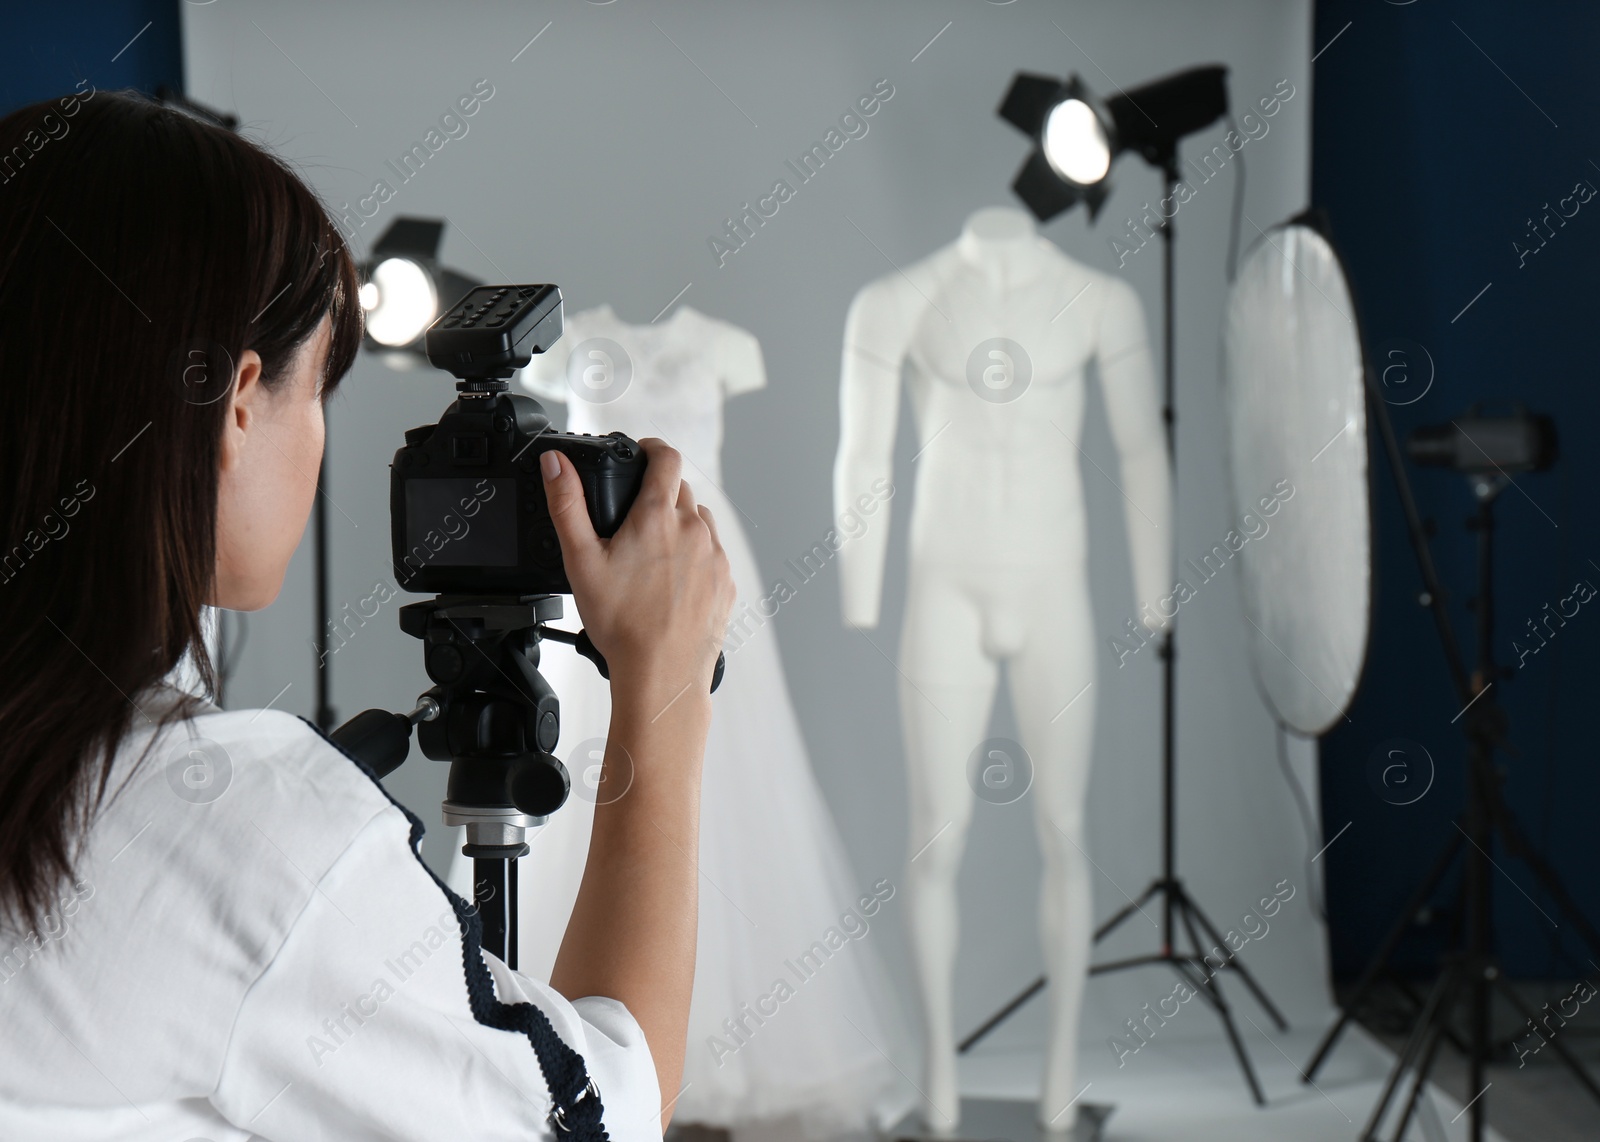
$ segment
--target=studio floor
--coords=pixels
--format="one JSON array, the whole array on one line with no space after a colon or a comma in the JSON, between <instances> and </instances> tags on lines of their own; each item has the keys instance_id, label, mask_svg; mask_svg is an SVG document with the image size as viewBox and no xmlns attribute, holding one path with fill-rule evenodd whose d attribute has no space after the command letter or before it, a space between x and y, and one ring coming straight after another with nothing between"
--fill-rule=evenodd
<instances>
[{"instance_id":1,"label":"studio floor","mask_svg":"<svg viewBox=\"0 0 1600 1142\"><path fill-rule=\"evenodd\" d=\"M1186 1035L1155 1038L1120 1068L1110 1051L1086 1048L1081 1064L1084 1101L1115 1106L1103 1142L1352 1142L1357 1139L1384 1081L1394 1054L1363 1028L1352 1027L1311 1087L1302 1083L1299 1070L1315 1048L1321 1025L1268 1034L1245 1023L1242 1030L1268 1102L1264 1109L1255 1108L1221 1027L1213 1021ZM1037 1050L1000 1046L986 1052L981 1046L961 1062L962 1094L977 1097L1037 1097L1039 1058ZM1434 1086L1407 1136L1419 1142L1456 1142L1467 1138L1468 1118L1458 1100ZM1535 1137L1489 1132L1494 1142L1522 1142Z\"/></svg>"}]
</instances>

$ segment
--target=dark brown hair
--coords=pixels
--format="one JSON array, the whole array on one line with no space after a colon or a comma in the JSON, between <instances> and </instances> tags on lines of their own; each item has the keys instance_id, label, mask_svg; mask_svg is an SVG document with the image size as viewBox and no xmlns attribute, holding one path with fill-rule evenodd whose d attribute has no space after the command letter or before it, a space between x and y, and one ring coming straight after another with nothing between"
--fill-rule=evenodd
<instances>
[{"instance_id":1,"label":"dark brown hair","mask_svg":"<svg viewBox=\"0 0 1600 1142\"><path fill-rule=\"evenodd\" d=\"M201 630L201 611L213 588L222 425L234 364L246 348L261 355L263 381L271 387L327 315L333 334L321 386L324 397L350 367L362 336L355 263L319 200L284 162L236 134L131 93L83 91L23 108L0 120L0 535L0 916L36 926L73 870L80 840L106 792L116 749L130 729L147 724L140 698L191 653L205 687L216 686ZM189 714L193 703L178 703L158 722Z\"/></svg>"}]
</instances>

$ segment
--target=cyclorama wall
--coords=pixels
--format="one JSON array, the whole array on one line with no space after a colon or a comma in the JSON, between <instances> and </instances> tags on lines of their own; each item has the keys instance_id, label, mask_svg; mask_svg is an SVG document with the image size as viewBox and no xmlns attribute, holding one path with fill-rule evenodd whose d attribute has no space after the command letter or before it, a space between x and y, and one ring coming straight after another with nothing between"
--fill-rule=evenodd
<instances>
[{"instance_id":1,"label":"cyclorama wall","mask_svg":"<svg viewBox=\"0 0 1600 1142\"><path fill-rule=\"evenodd\" d=\"M1071 9L937 3L770 5L573 5L547 15L504 3L445 10L421 3L318 5L302 0L184 7L191 96L239 114L247 129L296 161L330 204L356 203L384 178L396 193L357 234L359 253L399 214L446 218L443 262L487 281L559 282L571 313L610 301L625 321L647 322L674 298L752 331L762 342L770 386L727 405L724 481L770 584L833 528L831 486L844 312L858 287L953 240L972 210L1014 202L1008 187L1028 143L994 113L1016 70L1081 76L1100 92L1199 64L1225 62L1238 108L1289 85L1271 124L1183 207L1177 224L1178 502L1176 552L1204 552L1240 520L1227 492L1218 362L1234 179L1248 166L1241 244L1305 206L1308 179L1309 3L1248 0L1075 5ZM1251 676L1234 567L1226 567L1182 609L1178 701L1180 870L1224 931L1281 879L1301 886L1310 845L1274 759L1274 731ZM842 628L834 565L825 563L747 637L777 637L818 778L852 854L858 883L900 882L910 851L894 662L905 589L905 528L916 475L908 411L903 411L891 488L869 525L891 527L883 626L865 635ZM1084 450L1099 661L1097 753L1088 804L1096 916L1110 915L1159 868L1159 661L1138 653L1120 670L1112 642L1136 609L1103 405L1092 395ZM328 410L332 614L389 578L388 464L406 428L436 420L453 394L444 375L394 372L364 355ZM978 804L961 880L962 946L957 970L958 1026L974 1027L1040 973L1036 926L1039 863L1028 797L1010 806ZM273 611L253 618L228 705L276 705L310 715L317 673L308 540ZM1132 282L1159 337L1161 257L1147 250L1119 269L1110 243L1160 190L1159 172L1125 155L1097 226L1076 210L1042 228L1068 254ZM392 625L399 597L327 660L340 718L371 706L405 709L426 685L419 645ZM1303 890L1241 955L1295 1022L1315 1022L1328 1005L1323 938ZM1086 1050L1103 1051L1131 1012L1171 990L1170 979L1139 971L1093 980L1082 1024ZM455 840L438 820L446 767L415 754L386 784L428 823L427 859L441 869ZM481 79L494 89L463 137L451 140L400 184L389 165ZM785 171L883 83L869 131L848 138L804 183ZM782 177L795 193L729 255L711 253L711 237ZM873 942L896 966L906 962L904 908L885 909ZM1158 934L1138 916L1101 949L1108 957L1154 950ZM1041 1041L1043 1004L1033 1002L995 1036L995 1046ZM1184 154L1206 155L1231 129L1222 122L1184 142ZM1314 780L1310 750L1295 742L1292 761L1302 781ZM1002 698L989 733L1016 736ZM910 1007L909 968L895 972Z\"/></svg>"}]
</instances>

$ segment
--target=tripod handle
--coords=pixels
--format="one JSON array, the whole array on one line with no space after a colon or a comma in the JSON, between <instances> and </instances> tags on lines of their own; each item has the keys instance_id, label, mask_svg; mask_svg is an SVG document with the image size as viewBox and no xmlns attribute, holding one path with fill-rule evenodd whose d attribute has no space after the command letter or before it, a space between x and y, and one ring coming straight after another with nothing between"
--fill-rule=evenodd
<instances>
[{"instance_id":1,"label":"tripod handle","mask_svg":"<svg viewBox=\"0 0 1600 1142\"><path fill-rule=\"evenodd\" d=\"M557 641L570 642L578 653L587 658L594 664L602 677L609 680L609 669L605 659L595 646L585 630L578 631L575 635L565 631L543 628L542 634ZM710 687L710 692L715 693L724 677L726 665L724 653L719 652Z\"/></svg>"},{"instance_id":2,"label":"tripod handle","mask_svg":"<svg viewBox=\"0 0 1600 1142\"><path fill-rule=\"evenodd\" d=\"M429 693L418 699L418 705L407 715L379 709L369 709L355 716L329 734L330 739L343 750L363 763L380 778L400 767L408 758L412 726L419 721L430 721L439 715L439 701Z\"/></svg>"},{"instance_id":3,"label":"tripod handle","mask_svg":"<svg viewBox=\"0 0 1600 1142\"><path fill-rule=\"evenodd\" d=\"M358 714L329 734L330 739L348 754L362 762L380 778L397 769L408 757L412 723L405 715L379 709L369 709Z\"/></svg>"}]
</instances>

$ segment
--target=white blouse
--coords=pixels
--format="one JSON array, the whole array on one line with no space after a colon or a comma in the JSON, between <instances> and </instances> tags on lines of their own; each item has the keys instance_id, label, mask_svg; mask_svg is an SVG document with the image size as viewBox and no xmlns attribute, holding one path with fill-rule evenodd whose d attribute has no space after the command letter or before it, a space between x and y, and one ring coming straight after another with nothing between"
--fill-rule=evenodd
<instances>
[{"instance_id":1,"label":"white blouse","mask_svg":"<svg viewBox=\"0 0 1600 1142\"><path fill-rule=\"evenodd\" d=\"M639 1026L619 1001L594 997L570 1001L480 949L474 905L449 892L419 859L421 823L390 798L377 781L298 717L272 711L221 712L208 711L154 735L143 714L117 755L106 802L90 829L69 885L36 932L0 931L0 1139L33 1142L320 1142L430 1142L453 1137L489 1142L561 1137L549 1120L552 1100L526 1024L531 1003L582 1061L604 1107L603 1124L615 1142L659 1141L660 1094L651 1054ZM157 720L171 692L140 696L144 713Z\"/></svg>"}]
</instances>

